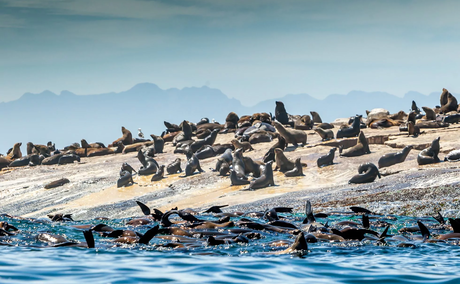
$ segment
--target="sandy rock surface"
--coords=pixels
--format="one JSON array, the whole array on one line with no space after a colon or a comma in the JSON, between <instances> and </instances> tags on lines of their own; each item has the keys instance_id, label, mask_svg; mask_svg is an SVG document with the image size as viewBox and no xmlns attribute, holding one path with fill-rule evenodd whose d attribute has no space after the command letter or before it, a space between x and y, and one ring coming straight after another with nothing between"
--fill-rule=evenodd
<instances>
[{"instance_id":1,"label":"sandy rock surface","mask_svg":"<svg viewBox=\"0 0 460 284\"><path fill-rule=\"evenodd\" d=\"M275 186L252 191L242 191L249 186L230 186L229 176L223 178L210 170L215 167L217 157L201 160L201 167L206 171L186 178L183 174L167 175L162 181L150 182L151 176L134 176L136 184L122 188L115 188L122 162L127 162L137 170L141 165L136 157L136 153L120 154L89 158L82 158L80 163L58 166L44 166L4 169L0 174L0 196L2 203L0 213L34 217L42 217L50 213L72 213L75 219L86 219L101 216L114 218L143 215L134 201L140 200L152 208L167 210L173 207L205 208L214 205L230 204L229 209L254 210L264 210L273 206L291 206L302 212L305 200L310 199L316 211L343 210L352 205L365 206L378 213L406 214L421 216L440 211L448 217L459 217L460 175L460 163L450 162L421 166L417 165L417 154L430 145L432 140L440 136L441 152L439 156L441 161L449 151L460 148L458 137L460 130L457 124L447 128L437 129L424 129L425 133L416 138L408 137L406 133L400 133L398 127L382 129L363 129L364 133L369 140L371 153L358 157L340 157L337 150L333 165L322 168L316 167L316 160L321 156L327 154L331 146L342 145L346 148L356 144L356 138L321 142L321 138L312 130L305 131L308 137L306 146L296 148L289 146L284 155L293 160L299 156L307 166L302 177L285 177L283 173L274 171ZM407 145L413 145L414 149L409 154L405 162L381 170L382 178L372 183L360 185L349 185L348 180L357 173L358 166L362 163L371 162L377 165L378 159L385 154L399 151ZM185 154L173 154L174 147L167 142L164 153L155 155L158 163L167 165L178 157L182 158L182 169L185 169ZM254 150L243 154L260 161L265 153L274 142L253 144ZM45 184L61 178L68 178L70 183L51 189L44 189ZM234 137L233 133L218 135L216 143L229 143Z\"/></svg>"}]
</instances>

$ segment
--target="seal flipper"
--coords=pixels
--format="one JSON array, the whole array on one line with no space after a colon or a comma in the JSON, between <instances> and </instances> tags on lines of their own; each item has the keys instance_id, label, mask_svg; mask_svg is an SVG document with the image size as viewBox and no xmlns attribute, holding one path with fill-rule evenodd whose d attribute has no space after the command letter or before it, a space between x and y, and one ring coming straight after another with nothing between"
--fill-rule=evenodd
<instances>
[{"instance_id":1,"label":"seal flipper","mask_svg":"<svg viewBox=\"0 0 460 284\"><path fill-rule=\"evenodd\" d=\"M151 213L151 209L146 205L139 201L136 201L137 204L141 209L144 215L150 215Z\"/></svg>"},{"instance_id":2,"label":"seal flipper","mask_svg":"<svg viewBox=\"0 0 460 284\"><path fill-rule=\"evenodd\" d=\"M353 206L349 208L355 213L359 213L372 214L374 213L369 210L361 207L356 206Z\"/></svg>"},{"instance_id":3,"label":"seal flipper","mask_svg":"<svg viewBox=\"0 0 460 284\"><path fill-rule=\"evenodd\" d=\"M147 245L154 236L158 234L159 230L159 225L156 225L156 226L149 230L139 239L139 243Z\"/></svg>"},{"instance_id":4,"label":"seal flipper","mask_svg":"<svg viewBox=\"0 0 460 284\"><path fill-rule=\"evenodd\" d=\"M311 203L308 199L305 204L305 209L306 217L303 222L303 224L305 224L312 223L316 221L311 208Z\"/></svg>"},{"instance_id":5,"label":"seal flipper","mask_svg":"<svg viewBox=\"0 0 460 284\"><path fill-rule=\"evenodd\" d=\"M434 219L440 223L440 224L445 225L446 223L443 217L440 213L441 212L436 212L438 213L434 216L433 217Z\"/></svg>"},{"instance_id":6,"label":"seal flipper","mask_svg":"<svg viewBox=\"0 0 460 284\"><path fill-rule=\"evenodd\" d=\"M429 239L430 235L430 233L426 226L419 220L418 219L417 223L419 227L424 240L425 241Z\"/></svg>"},{"instance_id":7,"label":"seal flipper","mask_svg":"<svg viewBox=\"0 0 460 284\"><path fill-rule=\"evenodd\" d=\"M291 251L296 252L302 252L302 255L304 251L308 251L308 245L303 232L300 232L297 236L295 241L291 247L290 248Z\"/></svg>"},{"instance_id":8,"label":"seal flipper","mask_svg":"<svg viewBox=\"0 0 460 284\"><path fill-rule=\"evenodd\" d=\"M83 232L87 245L88 248L95 248L95 242L94 237L91 230L85 230Z\"/></svg>"},{"instance_id":9,"label":"seal flipper","mask_svg":"<svg viewBox=\"0 0 460 284\"><path fill-rule=\"evenodd\" d=\"M449 218L449 221L453 229L454 233L460 233L460 223L458 219L455 219Z\"/></svg>"},{"instance_id":10,"label":"seal flipper","mask_svg":"<svg viewBox=\"0 0 460 284\"><path fill-rule=\"evenodd\" d=\"M369 219L368 215L364 214L362 217L362 224L365 229L368 229L370 225L369 220Z\"/></svg>"},{"instance_id":11,"label":"seal flipper","mask_svg":"<svg viewBox=\"0 0 460 284\"><path fill-rule=\"evenodd\" d=\"M222 213L222 212L221 208L229 206L227 205L222 205L220 206L213 206L208 209L202 213Z\"/></svg>"}]
</instances>

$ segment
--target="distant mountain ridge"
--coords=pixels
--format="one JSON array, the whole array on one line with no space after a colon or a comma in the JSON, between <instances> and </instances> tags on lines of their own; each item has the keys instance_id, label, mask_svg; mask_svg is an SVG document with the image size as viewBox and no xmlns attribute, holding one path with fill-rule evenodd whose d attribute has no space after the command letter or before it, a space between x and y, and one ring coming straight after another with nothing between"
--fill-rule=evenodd
<instances>
[{"instance_id":1,"label":"distant mountain ridge","mask_svg":"<svg viewBox=\"0 0 460 284\"><path fill-rule=\"evenodd\" d=\"M341 117L348 117L358 113L365 115L365 110L382 107L393 113L401 110L408 111L412 100L416 100L418 107L439 105L439 93L432 93L428 96L415 92L410 92L401 98L387 93L352 91L346 95L333 94L321 100L315 98L307 94L290 94L278 99L265 100L251 107L243 106L240 101L228 97L219 90L205 86L179 89L175 88L164 90L151 83L140 83L126 91L117 93L113 92L95 95L77 95L69 91L63 91L58 95L48 90L38 94L26 93L15 101L0 103L1 133L3 133L0 143L0 153L4 154L15 142L23 142L22 150L25 155L25 143L45 144L49 141L54 141L59 149L83 138L90 142L98 141L108 144L121 136L121 126L125 126L137 137L137 128L142 128L145 135L154 134L159 135L164 129L163 120L178 124L183 120L198 122L203 116L223 123L229 112L234 111L240 116L257 112L270 112L274 114L275 100L283 101L289 114L308 114L313 110L318 112L324 121L329 122Z\"/></svg>"}]
</instances>

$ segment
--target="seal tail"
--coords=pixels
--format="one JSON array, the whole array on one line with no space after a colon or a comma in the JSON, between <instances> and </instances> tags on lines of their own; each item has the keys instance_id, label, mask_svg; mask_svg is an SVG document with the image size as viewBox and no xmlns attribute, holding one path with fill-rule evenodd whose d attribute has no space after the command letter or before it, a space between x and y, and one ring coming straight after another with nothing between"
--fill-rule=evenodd
<instances>
[{"instance_id":1,"label":"seal tail","mask_svg":"<svg viewBox=\"0 0 460 284\"><path fill-rule=\"evenodd\" d=\"M88 248L95 248L95 242L94 237L91 230L85 230L83 232L87 245Z\"/></svg>"},{"instance_id":2,"label":"seal tail","mask_svg":"<svg viewBox=\"0 0 460 284\"><path fill-rule=\"evenodd\" d=\"M311 203L308 199L305 204L305 209L306 217L303 222L303 224L305 224L312 223L316 221L312 211L311 204Z\"/></svg>"},{"instance_id":3,"label":"seal tail","mask_svg":"<svg viewBox=\"0 0 460 284\"><path fill-rule=\"evenodd\" d=\"M362 224L365 229L368 229L370 225L369 220L369 219L368 215L364 214L363 216L362 214Z\"/></svg>"},{"instance_id":4,"label":"seal tail","mask_svg":"<svg viewBox=\"0 0 460 284\"><path fill-rule=\"evenodd\" d=\"M420 229L422 235L424 239L424 241L428 240L430 236L430 233L426 226L419 220L418 219L417 223Z\"/></svg>"},{"instance_id":5,"label":"seal tail","mask_svg":"<svg viewBox=\"0 0 460 284\"><path fill-rule=\"evenodd\" d=\"M149 230L139 239L139 243L143 244L148 245L148 244L153 237L158 234L159 230L159 225L156 225L156 226Z\"/></svg>"},{"instance_id":6,"label":"seal tail","mask_svg":"<svg viewBox=\"0 0 460 284\"><path fill-rule=\"evenodd\" d=\"M432 217L441 224L443 225L446 224L446 223L443 217L440 213L441 212L436 212L438 213L434 216Z\"/></svg>"},{"instance_id":7,"label":"seal tail","mask_svg":"<svg viewBox=\"0 0 460 284\"><path fill-rule=\"evenodd\" d=\"M150 215L151 213L151 209L146 205L139 201L136 201L137 204L141 209L144 215Z\"/></svg>"}]
</instances>

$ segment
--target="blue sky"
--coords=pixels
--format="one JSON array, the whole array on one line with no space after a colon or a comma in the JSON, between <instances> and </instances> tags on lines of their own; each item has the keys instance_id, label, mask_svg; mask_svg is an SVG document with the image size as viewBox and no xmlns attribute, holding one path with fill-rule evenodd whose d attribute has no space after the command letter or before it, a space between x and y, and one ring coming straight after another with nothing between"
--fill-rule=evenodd
<instances>
[{"instance_id":1,"label":"blue sky","mask_svg":"<svg viewBox=\"0 0 460 284\"><path fill-rule=\"evenodd\" d=\"M242 101L246 105L252 105L261 100L281 97L287 94L307 93L319 98L335 93L344 94L352 90L381 91L401 96L412 89L426 94L446 88L455 93L460 92L460 57L458 53L460 38L459 1L273 1L269 0L221 1L209 0L195 1L99 0L0 0L0 101L16 100L25 92L37 93L47 89L57 93L63 90L69 90L77 94L93 94L126 90L141 82L153 82L163 89L208 85Z\"/></svg>"}]
</instances>

